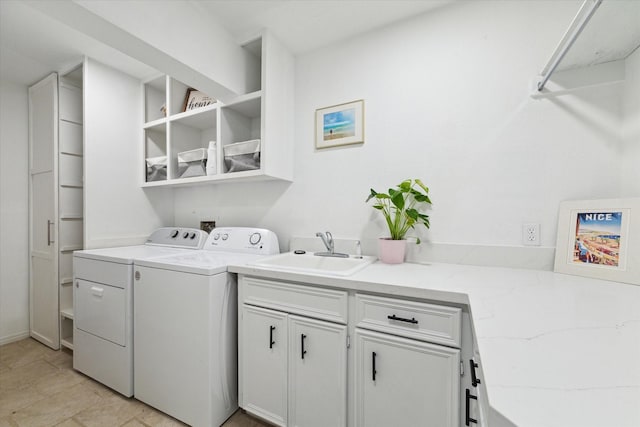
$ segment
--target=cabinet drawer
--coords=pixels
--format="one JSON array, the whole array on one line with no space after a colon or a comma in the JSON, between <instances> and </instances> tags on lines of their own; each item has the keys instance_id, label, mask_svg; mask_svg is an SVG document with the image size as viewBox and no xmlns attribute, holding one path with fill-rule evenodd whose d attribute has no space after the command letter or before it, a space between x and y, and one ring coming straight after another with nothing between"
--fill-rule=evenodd
<instances>
[{"instance_id":1,"label":"cabinet drawer","mask_svg":"<svg viewBox=\"0 0 640 427\"><path fill-rule=\"evenodd\" d=\"M409 338L456 347L461 347L461 309L406 300L361 294L356 294L356 308L355 319L357 327L388 333Z\"/></svg>"},{"instance_id":2,"label":"cabinet drawer","mask_svg":"<svg viewBox=\"0 0 640 427\"><path fill-rule=\"evenodd\" d=\"M341 291L265 280L244 276L241 280L243 292L243 302L247 304L269 308L282 311L345 324L347 323L348 300L346 291Z\"/></svg>"}]
</instances>

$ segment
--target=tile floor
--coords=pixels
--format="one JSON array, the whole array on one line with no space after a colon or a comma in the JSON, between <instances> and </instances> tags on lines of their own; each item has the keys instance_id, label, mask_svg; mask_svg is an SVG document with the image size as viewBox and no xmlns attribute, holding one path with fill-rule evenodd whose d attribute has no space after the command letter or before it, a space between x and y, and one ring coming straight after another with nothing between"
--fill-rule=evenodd
<instances>
[{"instance_id":1,"label":"tile floor","mask_svg":"<svg viewBox=\"0 0 640 427\"><path fill-rule=\"evenodd\" d=\"M0 346L0 427L18 426L101 427L125 426L130 427L163 427L184 426L186 425L132 398L128 399L84 375L72 369L72 353L66 350L54 351L30 338ZM268 425L238 411L225 423L223 427L263 427Z\"/></svg>"}]
</instances>

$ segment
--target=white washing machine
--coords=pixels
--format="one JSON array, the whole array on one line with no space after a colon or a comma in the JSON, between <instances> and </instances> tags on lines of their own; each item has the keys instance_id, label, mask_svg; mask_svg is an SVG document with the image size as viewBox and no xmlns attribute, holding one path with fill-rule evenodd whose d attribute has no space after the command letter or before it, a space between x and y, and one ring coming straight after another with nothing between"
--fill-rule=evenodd
<instances>
[{"instance_id":1,"label":"white washing machine","mask_svg":"<svg viewBox=\"0 0 640 427\"><path fill-rule=\"evenodd\" d=\"M149 259L155 257L173 255L201 249L206 241L207 233L201 230L186 228L160 228L151 234L144 245L76 251L73 258L74 284L73 296L74 302L74 345L73 364L74 368L128 397L134 394L133 371L133 259Z\"/></svg>"},{"instance_id":2,"label":"white washing machine","mask_svg":"<svg viewBox=\"0 0 640 427\"><path fill-rule=\"evenodd\" d=\"M237 275L226 271L230 263L251 262L262 256L280 253L276 235L269 230L250 228L221 228L212 231L202 251L146 260L135 261L134 300L134 361L135 397L144 402L192 426L201 427L220 426L237 408Z\"/></svg>"}]
</instances>

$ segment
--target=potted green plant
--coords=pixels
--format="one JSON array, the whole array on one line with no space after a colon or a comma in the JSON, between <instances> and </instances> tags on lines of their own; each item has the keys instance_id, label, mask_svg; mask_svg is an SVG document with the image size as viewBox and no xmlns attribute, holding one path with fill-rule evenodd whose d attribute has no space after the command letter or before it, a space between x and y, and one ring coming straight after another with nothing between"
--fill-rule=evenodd
<instances>
[{"instance_id":1,"label":"potted green plant","mask_svg":"<svg viewBox=\"0 0 640 427\"><path fill-rule=\"evenodd\" d=\"M428 229L430 225L428 216L420 211L432 204L428 194L429 190L420 179L406 179L394 188L390 188L387 193L380 193L372 189L366 203L375 198L374 208L381 211L389 228L390 236L379 239L379 257L382 262L393 264L403 262L406 249L406 234L410 229L414 229L416 225L423 225ZM416 243L420 244L420 239L416 237Z\"/></svg>"}]
</instances>

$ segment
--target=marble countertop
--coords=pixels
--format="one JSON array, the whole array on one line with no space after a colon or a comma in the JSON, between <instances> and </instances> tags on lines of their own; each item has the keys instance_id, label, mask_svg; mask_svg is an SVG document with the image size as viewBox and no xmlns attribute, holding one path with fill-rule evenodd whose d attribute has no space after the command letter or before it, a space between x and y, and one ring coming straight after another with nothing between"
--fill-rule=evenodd
<instances>
[{"instance_id":1,"label":"marble countertop","mask_svg":"<svg viewBox=\"0 0 640 427\"><path fill-rule=\"evenodd\" d=\"M640 427L640 286L559 274L546 271L445 264L413 264L387 265L376 262L350 277L339 277L301 274L239 265L228 268L233 272L361 291L375 292L464 304L469 306L481 360L490 405L516 425L522 427L568 426L621 427Z\"/></svg>"}]
</instances>

